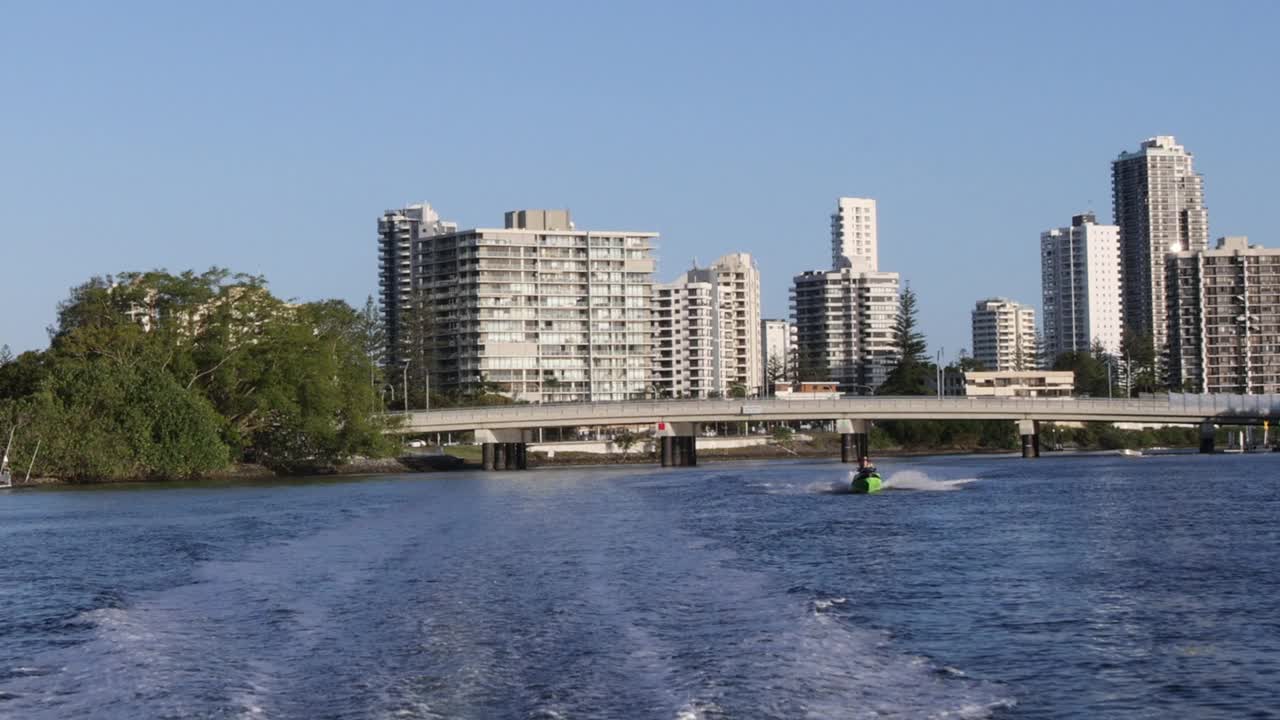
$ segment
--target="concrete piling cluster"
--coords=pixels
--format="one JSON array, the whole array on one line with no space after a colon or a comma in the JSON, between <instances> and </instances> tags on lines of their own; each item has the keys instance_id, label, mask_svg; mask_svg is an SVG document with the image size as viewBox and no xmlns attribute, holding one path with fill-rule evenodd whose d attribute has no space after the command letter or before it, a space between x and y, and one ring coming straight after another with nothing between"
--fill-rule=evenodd
<instances>
[{"instance_id":1,"label":"concrete piling cluster","mask_svg":"<svg viewBox=\"0 0 1280 720\"><path fill-rule=\"evenodd\" d=\"M670 436L660 437L659 450L661 465L665 467L678 466L697 466L697 446L695 436L688 436Z\"/></svg>"},{"instance_id":2,"label":"concrete piling cluster","mask_svg":"<svg viewBox=\"0 0 1280 720\"><path fill-rule=\"evenodd\" d=\"M513 442L493 443L487 442L482 444L482 468L487 471L502 470L527 470L527 443L521 442Z\"/></svg>"},{"instance_id":3,"label":"concrete piling cluster","mask_svg":"<svg viewBox=\"0 0 1280 720\"><path fill-rule=\"evenodd\" d=\"M860 463L861 459L869 456L869 434L855 432L853 433L841 433L841 462L846 464L853 463Z\"/></svg>"}]
</instances>

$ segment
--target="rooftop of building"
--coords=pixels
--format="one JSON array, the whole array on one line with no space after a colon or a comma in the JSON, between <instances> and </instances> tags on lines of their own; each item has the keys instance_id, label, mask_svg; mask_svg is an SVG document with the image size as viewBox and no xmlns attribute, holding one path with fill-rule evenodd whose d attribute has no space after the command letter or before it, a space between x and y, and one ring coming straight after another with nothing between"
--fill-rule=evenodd
<instances>
[{"instance_id":1,"label":"rooftop of building","mask_svg":"<svg viewBox=\"0 0 1280 720\"><path fill-rule=\"evenodd\" d=\"M1172 254L1181 258L1193 257L1198 254L1211 256L1250 255L1280 255L1280 248L1270 248L1259 245L1251 245L1248 241L1248 236L1225 236L1217 239L1215 247L1199 251L1182 251Z\"/></svg>"},{"instance_id":2,"label":"rooftop of building","mask_svg":"<svg viewBox=\"0 0 1280 720\"><path fill-rule=\"evenodd\" d=\"M1137 151L1122 151L1116 159L1121 160L1151 155L1191 154L1186 151L1185 147L1177 144L1175 136L1169 135L1161 135L1148 138L1141 143Z\"/></svg>"}]
</instances>

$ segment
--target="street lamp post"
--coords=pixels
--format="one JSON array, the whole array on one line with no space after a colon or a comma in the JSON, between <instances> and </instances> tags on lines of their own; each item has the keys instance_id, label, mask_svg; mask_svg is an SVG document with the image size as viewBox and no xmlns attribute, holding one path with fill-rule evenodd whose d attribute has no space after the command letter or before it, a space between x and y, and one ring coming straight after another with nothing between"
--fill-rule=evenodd
<instances>
[{"instance_id":1,"label":"street lamp post","mask_svg":"<svg viewBox=\"0 0 1280 720\"><path fill-rule=\"evenodd\" d=\"M403 391L404 411L407 415L409 409L407 379L407 370L410 363L408 359L402 360L402 383Z\"/></svg>"},{"instance_id":2,"label":"street lamp post","mask_svg":"<svg viewBox=\"0 0 1280 720\"><path fill-rule=\"evenodd\" d=\"M937 395L940 400L944 396L943 388L945 381L945 370L942 365L942 356L945 348L941 348L937 351L936 370Z\"/></svg>"},{"instance_id":3,"label":"street lamp post","mask_svg":"<svg viewBox=\"0 0 1280 720\"><path fill-rule=\"evenodd\" d=\"M1104 362L1107 368L1108 392L1108 398L1113 399L1112 386L1112 364L1111 359L1108 355Z\"/></svg>"}]
</instances>

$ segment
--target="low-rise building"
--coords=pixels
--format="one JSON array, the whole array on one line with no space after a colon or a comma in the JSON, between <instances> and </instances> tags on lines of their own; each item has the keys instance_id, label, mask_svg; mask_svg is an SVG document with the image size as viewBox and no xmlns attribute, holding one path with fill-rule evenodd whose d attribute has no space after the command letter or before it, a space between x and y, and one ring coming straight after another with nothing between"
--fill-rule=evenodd
<instances>
[{"instance_id":1,"label":"low-rise building","mask_svg":"<svg viewBox=\"0 0 1280 720\"><path fill-rule=\"evenodd\" d=\"M839 399L842 394L840 390L840 383L836 381L803 381L779 386L776 390L776 397L780 399L793 400L826 400Z\"/></svg>"},{"instance_id":2,"label":"low-rise building","mask_svg":"<svg viewBox=\"0 0 1280 720\"><path fill-rule=\"evenodd\" d=\"M968 371L964 373L965 385L965 395L971 397L1004 397L1037 398L1070 397L1074 390L1074 373L1070 371L1027 371L1007 370L1005 371Z\"/></svg>"}]
</instances>

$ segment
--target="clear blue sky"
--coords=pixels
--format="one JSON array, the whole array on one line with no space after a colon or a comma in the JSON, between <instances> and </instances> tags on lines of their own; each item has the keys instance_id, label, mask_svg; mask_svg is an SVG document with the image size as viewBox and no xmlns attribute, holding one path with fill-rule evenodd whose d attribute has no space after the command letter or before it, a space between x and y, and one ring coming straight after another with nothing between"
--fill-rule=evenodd
<instances>
[{"instance_id":1,"label":"clear blue sky","mask_svg":"<svg viewBox=\"0 0 1280 720\"><path fill-rule=\"evenodd\" d=\"M871 196L880 202L881 269L899 271L921 295L923 327L934 349L969 347L969 310L978 298L1001 294L1039 306L1038 234L1086 208L1110 218L1109 161L1151 134L1174 134L1193 151L1205 176L1211 235L1248 234L1256 242L1280 246L1277 206L1280 2L935 3L543 2L533 3L232 3L7 3L0 11L0 341L18 350L44 347L57 300L92 275L129 269L226 267L266 275L277 294L302 299L341 297L357 305L376 290L376 218L382 210L423 199L463 226L499 224L503 211L520 207L570 207L579 227L661 231L659 280L726 252L750 251L762 267L765 314L784 316L791 275L829 264L828 216L838 195Z\"/></svg>"}]
</instances>

